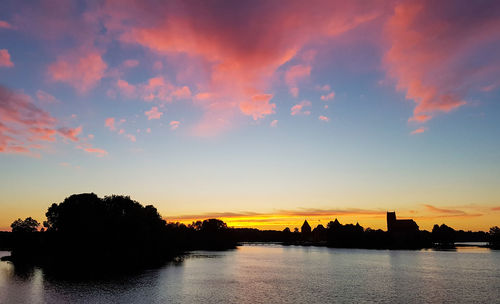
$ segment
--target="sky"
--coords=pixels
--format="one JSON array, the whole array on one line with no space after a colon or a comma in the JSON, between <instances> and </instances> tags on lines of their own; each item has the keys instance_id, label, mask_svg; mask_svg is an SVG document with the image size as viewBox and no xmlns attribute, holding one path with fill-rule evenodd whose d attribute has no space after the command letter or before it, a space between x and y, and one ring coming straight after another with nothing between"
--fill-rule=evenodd
<instances>
[{"instance_id":1,"label":"sky","mask_svg":"<svg viewBox=\"0 0 500 304\"><path fill-rule=\"evenodd\" d=\"M229 226L278 229L299 227L306 218L313 227L337 218L343 223L359 223L366 227L386 229L385 212L396 210L398 217L413 218L423 230L444 223L461 230L486 230L500 222L500 1L145 1L119 0L77 1L25 1L5 0L0 2L0 230L8 230L12 220L31 216L42 222L48 206L76 193L94 192L100 196L115 194L127 195L143 204L153 204L166 220L186 222L213 217L222 218Z\"/></svg>"}]
</instances>

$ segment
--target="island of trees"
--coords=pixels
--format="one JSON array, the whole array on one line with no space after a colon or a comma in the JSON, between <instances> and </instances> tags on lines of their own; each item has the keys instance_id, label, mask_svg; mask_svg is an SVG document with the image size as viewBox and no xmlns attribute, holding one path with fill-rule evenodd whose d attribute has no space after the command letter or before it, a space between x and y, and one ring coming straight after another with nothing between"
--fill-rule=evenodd
<instances>
[{"instance_id":1,"label":"island of trees","mask_svg":"<svg viewBox=\"0 0 500 304\"><path fill-rule=\"evenodd\" d=\"M312 229L306 220L300 230L296 227L293 232L288 227L282 231L262 230L247 228L229 228L222 220L214 219L194 222L189 225L178 223L166 223L153 205L144 206L126 196L113 195L100 198L92 193L71 195L59 204L51 204L46 213L46 221L41 225L31 217L14 221L11 226L12 232L0 232L0 249L11 249L11 256L4 258L16 263L39 265L52 269L78 271L123 271L156 265L176 258L191 250L219 250L232 249L242 242L279 242L285 245L309 245L350 248L393 249L416 249L438 247L448 248L453 247L455 242L477 241L488 242L492 249L500 249L500 227L492 227L489 232L457 231L443 224L434 226L431 232L419 230L418 226L414 221L397 219L395 213L387 212L388 231L364 228L358 224L342 224L336 219L328 223L326 227L319 225Z\"/></svg>"}]
</instances>

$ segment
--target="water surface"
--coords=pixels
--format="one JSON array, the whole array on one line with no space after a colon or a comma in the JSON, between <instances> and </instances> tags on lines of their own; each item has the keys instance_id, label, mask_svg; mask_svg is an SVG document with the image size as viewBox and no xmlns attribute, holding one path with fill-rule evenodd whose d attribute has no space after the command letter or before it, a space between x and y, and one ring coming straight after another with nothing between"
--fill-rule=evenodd
<instances>
[{"instance_id":1,"label":"water surface","mask_svg":"<svg viewBox=\"0 0 500 304\"><path fill-rule=\"evenodd\" d=\"M402 251L347 249L333 249L318 247L303 247L272 245L246 245L236 250L221 252L196 251L178 263L172 263L157 269L147 270L134 275L90 281L61 280L44 273L43 269L20 269L7 262L0 262L0 303L336 303L368 302L377 303L500 303L500 252L481 248L460 248L455 251Z\"/></svg>"}]
</instances>

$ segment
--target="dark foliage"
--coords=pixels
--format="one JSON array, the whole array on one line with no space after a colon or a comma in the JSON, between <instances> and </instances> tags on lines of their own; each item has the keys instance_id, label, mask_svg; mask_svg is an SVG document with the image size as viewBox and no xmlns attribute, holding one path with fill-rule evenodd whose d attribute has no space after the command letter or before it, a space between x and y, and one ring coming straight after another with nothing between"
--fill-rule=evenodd
<instances>
[{"instance_id":1,"label":"dark foliage","mask_svg":"<svg viewBox=\"0 0 500 304\"><path fill-rule=\"evenodd\" d=\"M16 220L11 224L11 228L13 233L24 233L35 232L37 231L40 224L35 220L30 217L29 217L24 220L20 219L20 218Z\"/></svg>"},{"instance_id":2,"label":"dark foliage","mask_svg":"<svg viewBox=\"0 0 500 304\"><path fill-rule=\"evenodd\" d=\"M436 224L434 226L432 230L432 239L434 243L438 244L438 246L447 247L453 247L456 239L456 231L452 228L444 224L440 226Z\"/></svg>"},{"instance_id":3,"label":"dark foliage","mask_svg":"<svg viewBox=\"0 0 500 304\"><path fill-rule=\"evenodd\" d=\"M14 240L11 259L21 263L35 263L55 269L72 269L72 271L100 272L107 271L127 271L140 267L157 265L187 250L194 249L217 249L234 248L235 244L227 235L227 225L219 220L211 219L188 226L180 224L167 224L162 218L153 205L144 206L126 196L107 196L100 199L95 193L71 195L61 203L51 205L46 213L45 232L36 232L37 223L29 219L13 222Z\"/></svg>"},{"instance_id":4,"label":"dark foliage","mask_svg":"<svg viewBox=\"0 0 500 304\"><path fill-rule=\"evenodd\" d=\"M395 229L389 232L364 228L358 224L341 224L337 219L328 223L327 228L320 224L312 230L306 220L300 233L297 227L292 233L288 227L281 231L264 231L248 228L229 228L222 220L214 219L194 222L189 225L178 223L166 223L153 205L144 206L126 196L108 196L101 198L92 193L71 195L60 203L51 205L46 214L47 219L44 223L46 230L37 231L39 225L37 221L29 217L24 220L18 219L11 224L12 233L0 233L0 247L12 249L10 260L23 264L31 263L59 270L70 269L74 272L88 272L92 273L132 271L139 268L156 265L190 250L217 250L235 248L238 242L279 242L287 245L316 245L345 248L410 249L431 248L435 243L439 247L453 247L455 241L489 241L492 248L500 248L500 228L492 227L489 233L456 231L447 225L434 226L432 233L413 229Z\"/></svg>"},{"instance_id":5,"label":"dark foliage","mask_svg":"<svg viewBox=\"0 0 500 304\"><path fill-rule=\"evenodd\" d=\"M4 231L0 231L0 250L11 250L13 246L12 244L13 240L12 236L12 232Z\"/></svg>"},{"instance_id":6,"label":"dark foliage","mask_svg":"<svg viewBox=\"0 0 500 304\"><path fill-rule=\"evenodd\" d=\"M496 226L492 227L491 227L489 231L489 241L491 248L496 249L500 249L500 227Z\"/></svg>"}]
</instances>

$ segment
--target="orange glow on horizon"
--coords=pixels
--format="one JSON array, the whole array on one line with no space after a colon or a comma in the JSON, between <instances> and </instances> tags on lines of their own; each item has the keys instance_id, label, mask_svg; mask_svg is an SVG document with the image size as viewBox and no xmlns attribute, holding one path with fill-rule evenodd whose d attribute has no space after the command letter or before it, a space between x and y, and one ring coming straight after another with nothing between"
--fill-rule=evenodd
<instances>
[{"instance_id":1,"label":"orange glow on horizon","mask_svg":"<svg viewBox=\"0 0 500 304\"><path fill-rule=\"evenodd\" d=\"M239 215L229 216L216 216L182 217L184 216L165 218L169 222L178 222L188 225L199 220L211 218L217 218L225 222L229 227L238 228L256 228L262 230L282 230L287 227L292 231L296 228L300 228L306 219L313 229L320 224L326 227L329 222L337 219L343 224L354 224L358 223L365 228L378 229L386 230L386 211L372 214L348 214L344 215L334 214L309 215L275 214ZM497 217L490 214L461 214L448 216L444 215L422 214L423 215L412 216L407 213L397 213L398 218L403 219L411 218L415 220L421 229L431 231L434 224L440 225L444 223L457 230L488 231L490 227L498 225Z\"/></svg>"}]
</instances>

